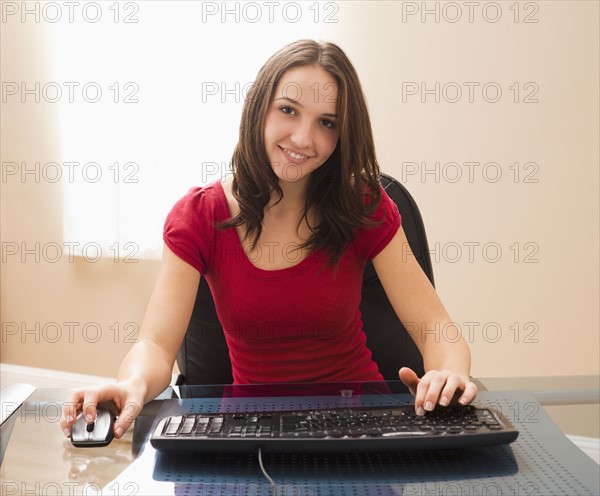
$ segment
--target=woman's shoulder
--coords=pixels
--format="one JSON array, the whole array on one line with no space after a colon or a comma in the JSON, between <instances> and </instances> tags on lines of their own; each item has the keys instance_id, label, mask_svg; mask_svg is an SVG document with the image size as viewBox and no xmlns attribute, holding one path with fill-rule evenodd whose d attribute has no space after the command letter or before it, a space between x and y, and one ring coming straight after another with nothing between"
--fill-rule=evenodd
<instances>
[{"instance_id":1,"label":"woman's shoulder","mask_svg":"<svg viewBox=\"0 0 600 496\"><path fill-rule=\"evenodd\" d=\"M188 208L198 209L202 208L219 207L227 200L220 180L214 180L201 185L197 185L190 187L186 193L181 197L177 203L181 206L185 206Z\"/></svg>"},{"instance_id":2,"label":"woman's shoulder","mask_svg":"<svg viewBox=\"0 0 600 496\"><path fill-rule=\"evenodd\" d=\"M397 211L397 206L393 200L389 196L380 182L375 184L365 184L362 188L362 195L364 206L368 208L371 211L370 218L381 216L384 212L392 210L392 212Z\"/></svg>"},{"instance_id":3,"label":"woman's shoulder","mask_svg":"<svg viewBox=\"0 0 600 496\"><path fill-rule=\"evenodd\" d=\"M376 201L379 195L379 201L374 209L369 215L369 219L373 224L358 229L354 240L356 249L366 260L374 258L387 244L392 238L401 226L402 218L396 203L390 198L383 187L380 184L377 188L371 187L370 194L364 193L365 202L369 202ZM372 194L376 192L379 188L380 195Z\"/></svg>"},{"instance_id":4,"label":"woman's shoulder","mask_svg":"<svg viewBox=\"0 0 600 496\"><path fill-rule=\"evenodd\" d=\"M189 189L186 194L177 201L167 216L164 226L163 235L164 242L174 253L194 267L202 274L205 274L211 260L212 246L215 240L215 225L226 217L224 198L222 190L218 181L214 181L200 186L194 186Z\"/></svg>"},{"instance_id":5,"label":"woman's shoulder","mask_svg":"<svg viewBox=\"0 0 600 496\"><path fill-rule=\"evenodd\" d=\"M186 193L175 203L170 212L168 218L172 221L176 220L184 222L189 225L201 223L207 223L211 225L228 217L228 212L227 201L220 180L215 180L202 185L190 187Z\"/></svg>"},{"instance_id":6,"label":"woman's shoulder","mask_svg":"<svg viewBox=\"0 0 600 496\"><path fill-rule=\"evenodd\" d=\"M223 198L223 188L220 180L214 180L203 184L190 187L183 198L193 199L197 201L203 200L204 201L214 201Z\"/></svg>"}]
</instances>

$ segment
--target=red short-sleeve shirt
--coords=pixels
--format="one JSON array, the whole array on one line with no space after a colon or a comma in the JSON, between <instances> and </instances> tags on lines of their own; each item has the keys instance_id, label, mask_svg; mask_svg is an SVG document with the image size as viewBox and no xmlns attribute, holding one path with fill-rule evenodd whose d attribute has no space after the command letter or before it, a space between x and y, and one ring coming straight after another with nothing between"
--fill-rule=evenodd
<instances>
[{"instance_id":1,"label":"red short-sleeve shirt","mask_svg":"<svg viewBox=\"0 0 600 496\"><path fill-rule=\"evenodd\" d=\"M357 230L354 241L342 256L337 271L332 267L323 270L329 259L322 250L316 250L295 265L281 270L266 270L256 267L245 253L235 228L217 230L213 225L231 217L221 182L215 181L204 186L191 188L175 205L168 215L164 229L164 241L175 254L195 268L207 279L230 352L234 382L239 384L285 382L352 381L374 381L383 379L367 347L359 309L363 271L367 260L375 257L393 237L401 225L401 218L396 205L382 189L381 202L371 218L384 221L375 228ZM288 250L289 256L294 258L296 251Z\"/></svg>"}]
</instances>

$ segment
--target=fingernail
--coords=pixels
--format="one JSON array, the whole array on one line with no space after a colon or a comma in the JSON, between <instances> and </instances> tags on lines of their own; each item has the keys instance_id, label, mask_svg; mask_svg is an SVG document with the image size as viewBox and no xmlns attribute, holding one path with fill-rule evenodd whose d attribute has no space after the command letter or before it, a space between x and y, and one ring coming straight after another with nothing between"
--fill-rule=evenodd
<instances>
[{"instance_id":1,"label":"fingernail","mask_svg":"<svg viewBox=\"0 0 600 496\"><path fill-rule=\"evenodd\" d=\"M447 406L449 403L448 398L444 396L440 399L439 404L442 406Z\"/></svg>"},{"instance_id":2,"label":"fingernail","mask_svg":"<svg viewBox=\"0 0 600 496\"><path fill-rule=\"evenodd\" d=\"M432 411L434 408L434 406L432 402L431 401L427 401L425 405L425 410L430 411Z\"/></svg>"},{"instance_id":3,"label":"fingernail","mask_svg":"<svg viewBox=\"0 0 600 496\"><path fill-rule=\"evenodd\" d=\"M416 410L417 415L422 416L423 416L425 412L424 411L423 407L418 407Z\"/></svg>"},{"instance_id":4,"label":"fingernail","mask_svg":"<svg viewBox=\"0 0 600 496\"><path fill-rule=\"evenodd\" d=\"M93 422L93 416L91 414L87 414L86 417L86 421L89 423Z\"/></svg>"},{"instance_id":5,"label":"fingernail","mask_svg":"<svg viewBox=\"0 0 600 496\"><path fill-rule=\"evenodd\" d=\"M115 432L117 437L120 438L123 434L123 428L119 427L118 427Z\"/></svg>"},{"instance_id":6,"label":"fingernail","mask_svg":"<svg viewBox=\"0 0 600 496\"><path fill-rule=\"evenodd\" d=\"M461 405L465 405L467 402L466 398L461 398L460 397L459 402Z\"/></svg>"},{"instance_id":7,"label":"fingernail","mask_svg":"<svg viewBox=\"0 0 600 496\"><path fill-rule=\"evenodd\" d=\"M66 428L63 430L65 437L69 437L70 435L70 430L67 428Z\"/></svg>"}]
</instances>

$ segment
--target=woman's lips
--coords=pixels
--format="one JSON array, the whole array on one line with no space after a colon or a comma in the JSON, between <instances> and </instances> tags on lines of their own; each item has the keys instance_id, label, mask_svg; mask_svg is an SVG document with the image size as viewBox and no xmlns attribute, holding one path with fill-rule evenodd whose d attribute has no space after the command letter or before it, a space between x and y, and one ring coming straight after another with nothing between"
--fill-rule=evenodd
<instances>
[{"instance_id":1,"label":"woman's lips","mask_svg":"<svg viewBox=\"0 0 600 496\"><path fill-rule=\"evenodd\" d=\"M315 156L309 156L280 146L281 151L286 159L295 164L300 165L304 163L311 158Z\"/></svg>"}]
</instances>

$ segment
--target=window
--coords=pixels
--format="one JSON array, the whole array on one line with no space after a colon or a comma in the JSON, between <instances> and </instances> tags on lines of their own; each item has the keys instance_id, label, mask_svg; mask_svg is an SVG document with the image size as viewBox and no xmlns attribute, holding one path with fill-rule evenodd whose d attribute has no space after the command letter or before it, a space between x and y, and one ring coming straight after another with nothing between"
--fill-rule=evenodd
<instances>
[{"instance_id":1,"label":"window","mask_svg":"<svg viewBox=\"0 0 600 496\"><path fill-rule=\"evenodd\" d=\"M170 207L192 186L202 184L225 175L238 136L239 120L245 93L259 69L269 56L286 43L302 38L332 39L337 25L336 6L331 2L100 2L83 17L75 12L75 22L60 21L52 25L53 53L56 81L42 89L49 95L58 95L64 190L64 240L75 254L88 257L105 256L126 259L159 258L162 250L162 226Z\"/></svg>"}]
</instances>

